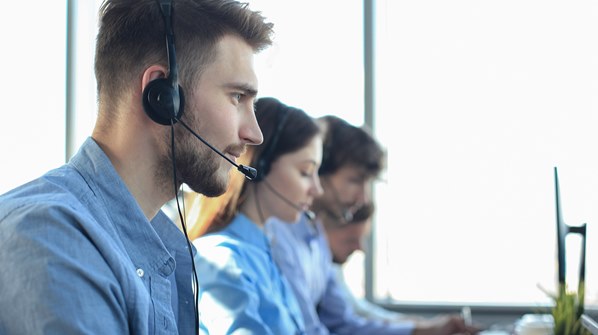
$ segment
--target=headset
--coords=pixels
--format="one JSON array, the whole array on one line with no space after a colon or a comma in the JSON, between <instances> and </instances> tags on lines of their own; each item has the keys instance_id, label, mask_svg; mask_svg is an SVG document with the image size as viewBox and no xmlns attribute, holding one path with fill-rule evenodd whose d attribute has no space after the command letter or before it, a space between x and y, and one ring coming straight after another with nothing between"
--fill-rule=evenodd
<instances>
[{"instance_id":1,"label":"headset","mask_svg":"<svg viewBox=\"0 0 598 335\"><path fill-rule=\"evenodd\" d=\"M269 173L271 167L273 155L277 146L280 136L288 118L291 113L288 107L286 107L279 111L278 124L275 130L270 139L263 150L260 157L256 163L257 176L252 180L258 182L264 180L265 176Z\"/></svg>"},{"instance_id":2,"label":"headset","mask_svg":"<svg viewBox=\"0 0 598 335\"><path fill-rule=\"evenodd\" d=\"M155 79L148 83L143 92L143 107L146 114L155 122L162 125L171 125L171 140L173 160L173 177L175 188L175 196L184 234L186 239L188 249L191 260L194 290L194 301L193 301L195 325L195 333L199 332L198 293L198 279L193 257L191 243L188 237L186 226L179 204L176 186L176 173L174 131L174 124L179 120L183 113L184 109L184 97L182 88L178 85L178 73L174 43L174 36L172 24L172 0L158 0L159 7L164 20L166 35L166 47L169 70L168 77Z\"/></svg>"},{"instance_id":3,"label":"headset","mask_svg":"<svg viewBox=\"0 0 598 335\"><path fill-rule=\"evenodd\" d=\"M178 83L178 70L176 62L176 57L174 41L174 35L172 23L172 4L171 0L158 0L161 12L165 23L166 39L166 45L169 73L167 78L160 78L150 81L143 91L142 97L143 109L150 119L159 124L172 126L179 121L183 127L212 150L234 166L249 179L252 180L257 175L257 171L253 167L237 164L191 129L181 118L183 114L185 101L182 87Z\"/></svg>"},{"instance_id":4,"label":"headset","mask_svg":"<svg viewBox=\"0 0 598 335\"><path fill-rule=\"evenodd\" d=\"M166 39L166 47L169 70L168 77L155 79L148 83L143 92L143 104L144 110L149 117L155 122L162 125L172 125L180 119L184 111L184 97L183 90L178 83L178 69L177 69L173 27L171 22L172 14L172 5L171 0L159 0L160 9L165 23Z\"/></svg>"}]
</instances>

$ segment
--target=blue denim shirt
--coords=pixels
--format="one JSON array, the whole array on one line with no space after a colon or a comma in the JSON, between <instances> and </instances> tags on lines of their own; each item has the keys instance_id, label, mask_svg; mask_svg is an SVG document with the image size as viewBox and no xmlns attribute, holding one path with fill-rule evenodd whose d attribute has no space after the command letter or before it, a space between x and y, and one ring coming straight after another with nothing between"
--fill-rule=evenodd
<instances>
[{"instance_id":1,"label":"blue denim shirt","mask_svg":"<svg viewBox=\"0 0 598 335\"><path fill-rule=\"evenodd\" d=\"M268 240L263 231L246 216L238 213L235 218L224 230L203 236L193 242L197 250L196 263L199 279L199 308L201 316L202 329L210 334L222 335L226 334L285 335L304 334L304 323L294 295L285 278L281 275L272 258Z\"/></svg>"},{"instance_id":2,"label":"blue denim shirt","mask_svg":"<svg viewBox=\"0 0 598 335\"><path fill-rule=\"evenodd\" d=\"M190 257L184 235L164 213L160 212L149 222L105 154L93 139L89 138L69 163L7 193L0 197L0 334L192 334L195 329Z\"/></svg>"},{"instance_id":3,"label":"blue denim shirt","mask_svg":"<svg viewBox=\"0 0 598 335\"><path fill-rule=\"evenodd\" d=\"M270 220L266 226L266 233L271 236L271 244L273 256L284 275L288 279L295 293L305 320L306 333L310 335L345 334L394 335L410 335L414 329L414 323L410 321L398 323L388 323L377 320L364 318L358 315L353 309L350 303L346 300L341 287L336 278L332 264L332 257L324 229L320 221L313 223L301 216L300 222L291 224L277 220Z\"/></svg>"}]
</instances>

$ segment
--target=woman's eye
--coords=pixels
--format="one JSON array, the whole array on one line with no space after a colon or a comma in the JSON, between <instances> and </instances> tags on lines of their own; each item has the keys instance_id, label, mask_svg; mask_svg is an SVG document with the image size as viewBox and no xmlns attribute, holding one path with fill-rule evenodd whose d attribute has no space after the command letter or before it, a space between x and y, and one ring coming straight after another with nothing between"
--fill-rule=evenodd
<instances>
[{"instance_id":1,"label":"woman's eye","mask_svg":"<svg viewBox=\"0 0 598 335\"><path fill-rule=\"evenodd\" d=\"M317 171L313 169L310 169L306 170L302 170L301 172L301 176L304 177L309 177L311 178L316 172Z\"/></svg>"}]
</instances>

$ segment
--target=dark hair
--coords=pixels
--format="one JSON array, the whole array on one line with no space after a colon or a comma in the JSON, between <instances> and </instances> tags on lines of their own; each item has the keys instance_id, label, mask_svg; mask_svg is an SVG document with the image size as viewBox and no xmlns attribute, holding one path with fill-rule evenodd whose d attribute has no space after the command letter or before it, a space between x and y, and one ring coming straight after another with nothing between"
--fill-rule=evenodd
<instances>
[{"instance_id":1,"label":"dark hair","mask_svg":"<svg viewBox=\"0 0 598 335\"><path fill-rule=\"evenodd\" d=\"M279 156L298 150L306 145L319 131L319 129L314 119L308 116L304 111L297 108L285 105L275 98L269 97L265 97L257 100L255 106L256 116L264 137L264 141L262 145L249 147L247 151L253 151L252 155L251 166L258 168L258 181L262 179L268 174L270 166Z\"/></svg>"},{"instance_id":2,"label":"dark hair","mask_svg":"<svg viewBox=\"0 0 598 335\"><path fill-rule=\"evenodd\" d=\"M257 100L255 106L256 118L263 134L264 140L261 145L248 147L246 152L239 158L238 163L255 166L265 153L267 155L268 165L277 160L280 156L297 151L306 146L316 135L320 134L320 128L313 118L300 109L286 105L274 98L266 97ZM192 239L209 232L220 230L228 225L248 195L247 187L250 182L241 174L236 173L231 176L231 181L227 190L223 195L215 198L201 198L201 212L190 234ZM272 139L278 137L274 146L270 146ZM285 120L281 120L281 113L285 113Z\"/></svg>"},{"instance_id":3,"label":"dark hair","mask_svg":"<svg viewBox=\"0 0 598 335\"><path fill-rule=\"evenodd\" d=\"M336 116L328 115L318 119L322 124L325 132L322 163L319 170L319 175L323 176L334 173L340 168L348 165L362 168L371 176L376 176L384 169L385 153L382 147L371 134L369 129L365 126L357 127L350 124L346 121Z\"/></svg>"},{"instance_id":4,"label":"dark hair","mask_svg":"<svg viewBox=\"0 0 598 335\"><path fill-rule=\"evenodd\" d=\"M100 8L100 23L96 44L95 67L98 95L101 101L108 104L118 101L122 93L128 89L133 82L139 79L144 69L154 64L161 64L167 68L167 62L164 21L157 0L105 0ZM230 0L172 0L172 21L180 83L183 88L188 88L190 94L204 67L215 58L215 44L226 34L235 34L241 37L257 51L261 50L271 44L272 24L266 23L260 13L248 10L248 4Z\"/></svg>"}]
</instances>

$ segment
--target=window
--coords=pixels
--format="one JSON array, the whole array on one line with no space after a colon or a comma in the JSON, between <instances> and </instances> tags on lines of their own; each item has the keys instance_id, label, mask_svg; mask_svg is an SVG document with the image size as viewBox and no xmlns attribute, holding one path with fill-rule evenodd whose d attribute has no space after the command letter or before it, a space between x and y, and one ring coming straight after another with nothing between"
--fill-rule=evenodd
<instances>
[{"instance_id":1,"label":"window","mask_svg":"<svg viewBox=\"0 0 598 335\"><path fill-rule=\"evenodd\" d=\"M0 60L3 65L4 84L2 98L2 111L3 119L0 123L0 153L2 169L0 180L0 193L3 193L63 163L65 155L65 130L66 38L66 1L35 1L36 10L31 10L31 2L16 2L10 2L9 8L0 12L0 28L2 32L3 50L0 54ZM32 29L25 27L37 27Z\"/></svg>"},{"instance_id":2,"label":"window","mask_svg":"<svg viewBox=\"0 0 598 335\"><path fill-rule=\"evenodd\" d=\"M3 52L0 59L6 64L5 77L10 79L10 99L5 99L5 115L11 115L11 122L1 122L0 127L0 154L3 158L3 175L0 179L0 194L38 176L64 163L91 133L97 112L95 79L93 65L97 27L97 13L101 0L91 1L68 1L71 22L69 59L67 63L67 1L59 4L41 1L35 2L37 16L27 9L31 4L13 3L10 11L3 11L0 22L6 45L12 46ZM250 7L261 11L276 26L275 45L256 56L256 65L260 82L260 96L273 96L290 105L298 107L315 117L327 114L337 114L356 124L363 123L362 17L360 0L308 1L298 5L269 0L250 1ZM44 26L44 30L19 30L19 35L13 32L18 26ZM67 82L67 65L71 71Z\"/></svg>"},{"instance_id":3,"label":"window","mask_svg":"<svg viewBox=\"0 0 598 335\"><path fill-rule=\"evenodd\" d=\"M275 27L274 45L256 56L259 85L259 95L274 97L289 105L300 108L313 117L317 117L329 114L336 114L357 125L363 124L363 85L364 80L363 67L363 18L361 0L328 0L324 1L312 0L297 2L270 0L249 0L251 9L259 10Z\"/></svg>"},{"instance_id":4,"label":"window","mask_svg":"<svg viewBox=\"0 0 598 335\"><path fill-rule=\"evenodd\" d=\"M596 155L598 115L598 6L592 1L567 2L534 0L489 2L485 1L401 1L379 0L377 4L376 95L377 106L375 127L378 137L388 150L388 169L385 181L375 185L378 208L375 233L373 294L376 298L415 304L475 304L539 306L551 301L538 285L551 292L556 292L556 227L553 167L558 167L564 220L569 226L588 222L586 289L586 305L598 304L598 269L595 265L598 231L598 159ZM573 238L568 247L568 272L571 289L576 289L579 241Z\"/></svg>"},{"instance_id":5,"label":"window","mask_svg":"<svg viewBox=\"0 0 598 335\"><path fill-rule=\"evenodd\" d=\"M532 0L491 2L426 0L413 2L376 0L375 102L374 130L388 152L388 167L383 180L375 185L377 212L371 253L374 257L373 296L391 302L422 304L479 304L536 306L550 301L537 285L554 292L556 279L556 234L553 169L558 166L564 219L569 226L588 222L586 290L586 304L598 306L598 266L594 268L598 231L598 160L594 154L598 141L598 19L598 5L591 1L564 2ZM36 11L27 10L32 4L14 2L0 19L6 49L1 56L10 85L4 108L5 121L0 123L0 152L2 163L0 194L63 163L89 135L95 120L96 106L93 58L99 0L60 2L35 1ZM273 96L316 117L334 113L359 126L364 120L363 0L309 0L298 3L275 0L252 0L248 2L275 24L275 44L256 57L261 96ZM74 52L70 100L66 99L67 2L72 11ZM576 283L579 241L571 236L568 248L569 281ZM351 272L362 270L363 255L357 254L348 266ZM42 30L18 30L22 26L44 26ZM68 100L73 112L64 116ZM363 283L360 276L352 276L358 286Z\"/></svg>"},{"instance_id":6,"label":"window","mask_svg":"<svg viewBox=\"0 0 598 335\"><path fill-rule=\"evenodd\" d=\"M0 122L0 155L2 159L2 175L0 179L0 194L37 177L65 162L91 133L96 114L95 79L93 69L94 44L97 26L97 11L101 1L62 1L34 1L35 10L31 10L31 2L12 2L9 10L1 12L0 25L6 47L0 58L2 63L8 65L4 69L5 78L9 83L4 105L5 122ZM17 29L18 27L42 27L44 29ZM73 29L67 35L67 27L70 23ZM71 71L71 77L67 79L67 66Z\"/></svg>"}]
</instances>

